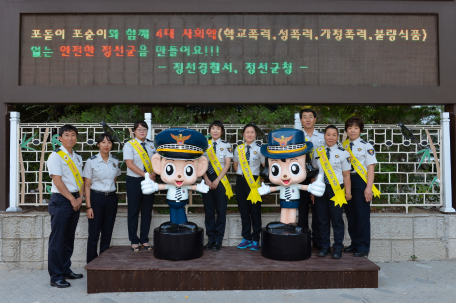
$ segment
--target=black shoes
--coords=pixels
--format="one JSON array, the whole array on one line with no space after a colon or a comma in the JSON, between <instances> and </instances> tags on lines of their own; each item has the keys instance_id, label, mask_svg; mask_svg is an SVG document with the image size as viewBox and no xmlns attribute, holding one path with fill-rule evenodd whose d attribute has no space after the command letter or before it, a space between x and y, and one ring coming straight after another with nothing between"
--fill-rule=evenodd
<instances>
[{"instance_id":1,"label":"black shoes","mask_svg":"<svg viewBox=\"0 0 456 303\"><path fill-rule=\"evenodd\" d=\"M178 229L178 225L170 221L166 222L165 222L160 225L159 228L160 231L167 231L176 230Z\"/></svg>"},{"instance_id":2,"label":"black shoes","mask_svg":"<svg viewBox=\"0 0 456 303\"><path fill-rule=\"evenodd\" d=\"M203 245L203 249L205 250L209 250L212 249L213 245L214 247L215 242L214 241L210 241L210 239L204 247Z\"/></svg>"},{"instance_id":3,"label":"black shoes","mask_svg":"<svg viewBox=\"0 0 456 303\"><path fill-rule=\"evenodd\" d=\"M76 274L72 272L69 274L64 274L64 279L79 279L83 278L83 274Z\"/></svg>"},{"instance_id":4,"label":"black shoes","mask_svg":"<svg viewBox=\"0 0 456 303\"><path fill-rule=\"evenodd\" d=\"M333 259L341 259L342 255L342 249L334 249L332 256Z\"/></svg>"},{"instance_id":5,"label":"black shoes","mask_svg":"<svg viewBox=\"0 0 456 303\"><path fill-rule=\"evenodd\" d=\"M179 230L188 230L195 231L199 228L198 227L195 223L187 221L188 222L184 222L178 225Z\"/></svg>"},{"instance_id":6,"label":"black shoes","mask_svg":"<svg viewBox=\"0 0 456 303\"><path fill-rule=\"evenodd\" d=\"M356 249L350 245L351 246L349 246L345 248L344 247L344 252L349 253L355 253Z\"/></svg>"},{"instance_id":7,"label":"black shoes","mask_svg":"<svg viewBox=\"0 0 456 303\"><path fill-rule=\"evenodd\" d=\"M352 255L355 257L368 257L369 253L370 252L362 251L357 251Z\"/></svg>"},{"instance_id":8,"label":"black shoes","mask_svg":"<svg viewBox=\"0 0 456 303\"><path fill-rule=\"evenodd\" d=\"M222 243L218 242L214 242L216 243L212 246L211 250L214 251L220 251L222 247Z\"/></svg>"},{"instance_id":9,"label":"black shoes","mask_svg":"<svg viewBox=\"0 0 456 303\"><path fill-rule=\"evenodd\" d=\"M323 247L317 255L319 257L326 257L330 252L330 248L324 247Z\"/></svg>"},{"instance_id":10,"label":"black shoes","mask_svg":"<svg viewBox=\"0 0 456 303\"><path fill-rule=\"evenodd\" d=\"M62 280L58 280L54 282L51 282L50 285L51 286L59 288L66 288L71 286L71 284L65 280L63 278Z\"/></svg>"}]
</instances>

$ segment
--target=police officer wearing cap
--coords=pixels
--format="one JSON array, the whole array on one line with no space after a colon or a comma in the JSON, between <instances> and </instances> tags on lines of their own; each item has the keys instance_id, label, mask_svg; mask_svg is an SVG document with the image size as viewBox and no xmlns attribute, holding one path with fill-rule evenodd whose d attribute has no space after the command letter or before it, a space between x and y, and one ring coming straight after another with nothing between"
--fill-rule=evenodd
<instances>
[{"instance_id":1,"label":"police officer wearing cap","mask_svg":"<svg viewBox=\"0 0 456 303\"><path fill-rule=\"evenodd\" d=\"M152 214L154 199L154 194L148 195L144 195L141 190L141 184L147 171L146 165L151 165L150 159L155 152L153 141L147 139L148 126L145 121L141 120L134 123L133 131L135 138L125 144L123 150L123 157L127 167L126 190L128 202L128 229L129 239L131 243L131 249L134 253L139 251L139 246L141 243L146 250L153 250L149 243L149 231L152 218ZM138 222L140 210L141 216L140 237L137 236ZM155 173L152 172L148 174L151 180L155 181Z\"/></svg>"},{"instance_id":2,"label":"police officer wearing cap","mask_svg":"<svg viewBox=\"0 0 456 303\"><path fill-rule=\"evenodd\" d=\"M205 213L205 219L206 233L208 237L208 242L203 248L207 250L219 251L221 249L226 225L226 213L228 200L225 188L221 181L229 169L233 155L231 144L228 142L221 140L221 137L224 133L224 127L222 121L214 120L209 126L209 132L212 138L213 148L215 152L216 156L220 163L222 170L218 176L209 160L208 171L203 175L206 183L210 189L208 193L202 194ZM206 157L208 157L206 152Z\"/></svg>"},{"instance_id":3,"label":"police officer wearing cap","mask_svg":"<svg viewBox=\"0 0 456 303\"><path fill-rule=\"evenodd\" d=\"M307 191L300 191L299 217L298 224L301 228L309 228L308 217L309 219L309 207L312 211L312 240L314 248L321 249L320 240L318 212L314 202L314 197ZM324 133L320 131L315 130L314 125L317 119L315 111L308 109L303 109L300 113L300 120L303 127L306 141L312 141L315 150L324 144ZM311 183L311 177L307 177L302 184L307 185ZM310 158L312 158L314 154L310 153Z\"/></svg>"},{"instance_id":4,"label":"police officer wearing cap","mask_svg":"<svg viewBox=\"0 0 456 303\"><path fill-rule=\"evenodd\" d=\"M76 127L66 124L59 129L59 140L62 144L60 148L56 149L48 158L47 163L49 174L52 180L51 196L48 209L51 216L51 232L49 237L48 260L48 269L50 276L50 285L54 287L63 288L72 286L66 279L80 279L84 275L72 273L71 267L71 258L74 247L75 232L79 218L80 210L83 200L83 189L82 172L83 164L81 156L76 153L73 149L77 142L78 131Z\"/></svg>"},{"instance_id":5,"label":"police officer wearing cap","mask_svg":"<svg viewBox=\"0 0 456 303\"><path fill-rule=\"evenodd\" d=\"M234 153L233 167L237 175L235 191L242 224L242 235L243 239L237 247L243 249L250 247L250 250L259 250L259 245L261 229L261 204L259 200L254 203L248 199L252 189L250 187L244 174L239 157L239 144ZM257 134L254 124L246 124L243 130L243 135L245 142L242 152L245 153L247 164L251 171L254 180L257 180L260 172L260 167L265 164L265 158L261 153L261 143L258 144L254 142Z\"/></svg>"},{"instance_id":6,"label":"police officer wearing cap","mask_svg":"<svg viewBox=\"0 0 456 303\"><path fill-rule=\"evenodd\" d=\"M88 219L87 263L89 263L98 256L97 250L98 242L101 232L100 247L100 255L104 251L109 248L117 212L118 206L118 198L116 192L116 184L117 178L121 173L119 166L119 160L110 154L113 144L113 140L110 134L102 133L96 140L100 153L91 157L86 163L84 169L83 174L85 186L86 206L86 214Z\"/></svg>"}]
</instances>

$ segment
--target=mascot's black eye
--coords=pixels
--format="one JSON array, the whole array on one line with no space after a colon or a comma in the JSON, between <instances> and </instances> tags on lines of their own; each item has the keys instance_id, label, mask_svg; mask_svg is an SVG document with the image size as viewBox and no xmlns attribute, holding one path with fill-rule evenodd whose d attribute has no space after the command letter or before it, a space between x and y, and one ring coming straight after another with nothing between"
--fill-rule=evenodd
<instances>
[{"instance_id":1,"label":"mascot's black eye","mask_svg":"<svg viewBox=\"0 0 456 303\"><path fill-rule=\"evenodd\" d=\"M294 176L295 176L299 175L301 171L301 167L299 163L295 162L291 162L293 163L290 163L289 167L290 173Z\"/></svg>"},{"instance_id":2,"label":"mascot's black eye","mask_svg":"<svg viewBox=\"0 0 456 303\"><path fill-rule=\"evenodd\" d=\"M186 165L186 167L184 169L186 177L190 178L191 177L194 175L194 168L193 166L189 164L190 165Z\"/></svg>"},{"instance_id":3,"label":"mascot's black eye","mask_svg":"<svg viewBox=\"0 0 456 303\"><path fill-rule=\"evenodd\" d=\"M173 164L168 164L165 169L165 171L168 176L172 176L173 175L175 171L174 166Z\"/></svg>"},{"instance_id":4,"label":"mascot's black eye","mask_svg":"<svg viewBox=\"0 0 456 303\"><path fill-rule=\"evenodd\" d=\"M273 164L271 167L271 172L274 177L276 177L280 174L281 168L280 170L280 165L276 164Z\"/></svg>"}]
</instances>

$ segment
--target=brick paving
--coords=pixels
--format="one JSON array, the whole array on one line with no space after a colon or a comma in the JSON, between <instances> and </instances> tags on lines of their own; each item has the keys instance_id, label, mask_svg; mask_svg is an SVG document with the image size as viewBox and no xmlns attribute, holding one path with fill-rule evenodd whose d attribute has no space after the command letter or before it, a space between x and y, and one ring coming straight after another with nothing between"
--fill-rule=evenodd
<instances>
[{"instance_id":1,"label":"brick paving","mask_svg":"<svg viewBox=\"0 0 456 303\"><path fill-rule=\"evenodd\" d=\"M376 262L381 268L379 275L379 289L340 289L318 290L272 290L250 291L201 291L125 293L108 293L87 295L86 290L86 278L71 281L72 287L65 289L50 288L47 270L14 269L0 269L0 302L25 302L29 303L42 302L100 302L104 303L127 302L225 302L229 303L242 302L354 302L402 302L456 302L456 289L455 285L456 273L456 261L443 261L413 262ZM84 268L72 268L77 273L85 273Z\"/></svg>"}]
</instances>

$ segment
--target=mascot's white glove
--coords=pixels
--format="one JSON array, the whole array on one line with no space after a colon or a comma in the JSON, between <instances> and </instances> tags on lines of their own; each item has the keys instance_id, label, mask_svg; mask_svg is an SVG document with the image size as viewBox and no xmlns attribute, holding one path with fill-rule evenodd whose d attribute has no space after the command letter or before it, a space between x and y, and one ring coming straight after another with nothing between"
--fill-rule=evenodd
<instances>
[{"instance_id":1,"label":"mascot's white glove","mask_svg":"<svg viewBox=\"0 0 456 303\"><path fill-rule=\"evenodd\" d=\"M155 182L150 179L149 174L150 173L145 173L145 180L141 182L141 189L143 194L148 195L158 191L158 183Z\"/></svg>"},{"instance_id":2,"label":"mascot's white glove","mask_svg":"<svg viewBox=\"0 0 456 303\"><path fill-rule=\"evenodd\" d=\"M199 183L196 187L196 190L202 193L207 193L209 190L209 186L206 185L204 179L203 179L200 184Z\"/></svg>"},{"instance_id":3,"label":"mascot's white glove","mask_svg":"<svg viewBox=\"0 0 456 303\"><path fill-rule=\"evenodd\" d=\"M308 192L314 195L315 196L320 197L324 194L326 185L323 181L323 175L319 174L316 180L316 181L311 184L308 185Z\"/></svg>"},{"instance_id":4,"label":"mascot's white glove","mask_svg":"<svg viewBox=\"0 0 456 303\"><path fill-rule=\"evenodd\" d=\"M264 182L262 182L262 186L261 187L257 189L259 194L261 195L265 195L270 193L271 192L270 187L270 186L264 184Z\"/></svg>"}]
</instances>

